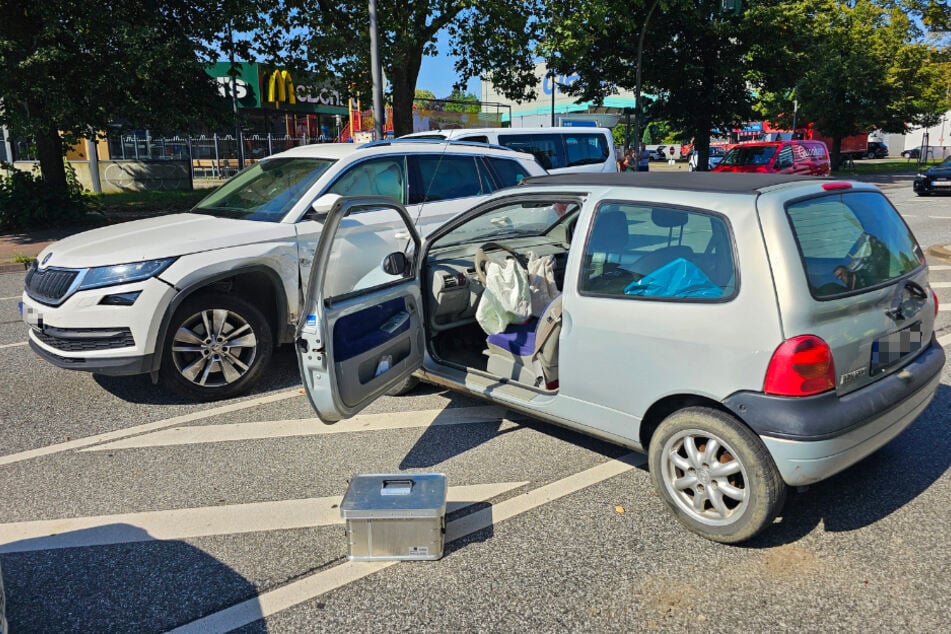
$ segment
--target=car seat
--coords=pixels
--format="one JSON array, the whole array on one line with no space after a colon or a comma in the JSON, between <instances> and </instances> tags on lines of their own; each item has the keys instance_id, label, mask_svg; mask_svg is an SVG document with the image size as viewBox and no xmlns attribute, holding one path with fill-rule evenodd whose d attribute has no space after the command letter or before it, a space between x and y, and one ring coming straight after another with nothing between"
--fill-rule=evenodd
<instances>
[{"instance_id":1,"label":"car seat","mask_svg":"<svg viewBox=\"0 0 951 634\"><path fill-rule=\"evenodd\" d=\"M548 305L537 320L532 320L524 324L513 324L508 326L504 332L490 335L486 339L487 349L483 352L488 358L487 373L506 378L537 387L544 387L550 390L558 389L558 340L561 328L562 312L562 295L558 294Z\"/></svg>"}]
</instances>

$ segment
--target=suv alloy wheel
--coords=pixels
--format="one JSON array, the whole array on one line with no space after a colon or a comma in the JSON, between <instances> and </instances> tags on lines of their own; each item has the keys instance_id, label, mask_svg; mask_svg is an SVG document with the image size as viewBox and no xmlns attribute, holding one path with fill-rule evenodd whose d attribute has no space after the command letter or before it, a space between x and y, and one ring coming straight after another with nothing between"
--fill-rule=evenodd
<instances>
[{"instance_id":1,"label":"suv alloy wheel","mask_svg":"<svg viewBox=\"0 0 951 634\"><path fill-rule=\"evenodd\" d=\"M260 310L242 297L223 293L207 293L188 298L175 312L163 345L163 356L159 379L164 386L186 397L207 401L232 397L245 391L248 386L256 383L271 357L273 346L273 339L270 325Z\"/></svg>"}]
</instances>

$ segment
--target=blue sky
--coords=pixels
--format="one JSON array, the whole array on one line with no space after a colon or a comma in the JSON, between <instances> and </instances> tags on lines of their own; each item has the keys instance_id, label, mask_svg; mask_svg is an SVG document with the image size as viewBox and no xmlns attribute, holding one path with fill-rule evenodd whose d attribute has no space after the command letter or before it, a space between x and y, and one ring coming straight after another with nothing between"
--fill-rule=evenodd
<instances>
[{"instance_id":1,"label":"blue sky","mask_svg":"<svg viewBox=\"0 0 951 634\"><path fill-rule=\"evenodd\" d=\"M417 88L429 90L433 92L438 99L448 97L452 90L452 85L457 79L453 66L456 59L448 54L448 35L444 32L438 36L437 43L439 55L435 57L424 57L417 82ZM480 81L477 77L467 83L467 92L480 96Z\"/></svg>"}]
</instances>

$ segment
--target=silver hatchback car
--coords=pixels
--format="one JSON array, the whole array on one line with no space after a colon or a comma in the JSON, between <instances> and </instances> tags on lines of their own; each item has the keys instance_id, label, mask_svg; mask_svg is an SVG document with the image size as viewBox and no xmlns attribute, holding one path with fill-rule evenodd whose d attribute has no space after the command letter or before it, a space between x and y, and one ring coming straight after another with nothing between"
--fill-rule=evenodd
<instances>
[{"instance_id":1,"label":"silver hatchback car","mask_svg":"<svg viewBox=\"0 0 951 634\"><path fill-rule=\"evenodd\" d=\"M529 179L448 222L421 242L403 208L385 199L328 198L318 202L326 214L297 334L299 365L306 389L319 418L329 423L352 416L380 395L407 388L412 375L645 453L658 494L687 528L716 542L741 542L764 530L781 511L788 486L809 485L845 469L893 439L928 406L938 386L946 355L933 335L937 303L920 246L893 206L877 188L863 183L780 175L658 173L549 176ZM372 239L390 242L384 258L365 258L365 277L343 289L332 278L344 236L373 225Z\"/></svg>"}]
</instances>

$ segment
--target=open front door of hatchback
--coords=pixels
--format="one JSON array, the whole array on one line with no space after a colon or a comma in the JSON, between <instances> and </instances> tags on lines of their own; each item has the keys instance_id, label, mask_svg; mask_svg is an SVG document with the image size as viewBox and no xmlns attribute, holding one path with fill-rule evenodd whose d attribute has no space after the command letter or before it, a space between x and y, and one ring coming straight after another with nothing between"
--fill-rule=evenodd
<instances>
[{"instance_id":1,"label":"open front door of hatchback","mask_svg":"<svg viewBox=\"0 0 951 634\"><path fill-rule=\"evenodd\" d=\"M335 200L319 200L314 207L320 213L320 202L333 203L326 215L305 291L304 304L297 326L296 347L301 377L311 403L320 419L328 424L352 417L380 396L407 379L422 363L424 342L422 330L420 285L417 280L420 239L406 210L393 200L384 198L339 198Z\"/></svg>"}]
</instances>

